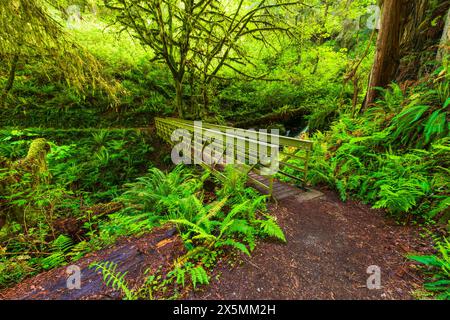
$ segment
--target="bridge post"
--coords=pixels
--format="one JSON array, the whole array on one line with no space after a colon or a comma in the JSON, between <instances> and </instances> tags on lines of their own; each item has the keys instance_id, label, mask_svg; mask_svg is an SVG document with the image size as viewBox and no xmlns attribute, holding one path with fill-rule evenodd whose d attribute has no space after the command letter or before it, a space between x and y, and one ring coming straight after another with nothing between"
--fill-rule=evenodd
<instances>
[{"instance_id":1,"label":"bridge post","mask_svg":"<svg viewBox=\"0 0 450 320\"><path fill-rule=\"evenodd\" d=\"M269 182L269 197L272 198L273 196L273 190L274 180L274 176L272 175L270 175Z\"/></svg>"}]
</instances>

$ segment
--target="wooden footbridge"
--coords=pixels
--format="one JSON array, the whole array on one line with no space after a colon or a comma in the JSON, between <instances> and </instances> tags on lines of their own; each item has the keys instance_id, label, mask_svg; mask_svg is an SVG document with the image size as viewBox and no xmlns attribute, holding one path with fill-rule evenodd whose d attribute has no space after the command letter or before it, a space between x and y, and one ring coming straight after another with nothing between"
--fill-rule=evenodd
<instances>
[{"instance_id":1,"label":"wooden footbridge","mask_svg":"<svg viewBox=\"0 0 450 320\"><path fill-rule=\"evenodd\" d=\"M235 168L248 175L249 182L262 192L267 194L273 198L279 200L302 193L306 188L308 168L308 163L312 147L312 141L298 139L277 135L263 131L248 130L201 122L184 120L173 118L155 118L158 136L170 144L178 147L185 159L191 159L190 163L198 164L210 171L220 179L226 178L223 172L224 166L232 164Z\"/></svg>"}]
</instances>

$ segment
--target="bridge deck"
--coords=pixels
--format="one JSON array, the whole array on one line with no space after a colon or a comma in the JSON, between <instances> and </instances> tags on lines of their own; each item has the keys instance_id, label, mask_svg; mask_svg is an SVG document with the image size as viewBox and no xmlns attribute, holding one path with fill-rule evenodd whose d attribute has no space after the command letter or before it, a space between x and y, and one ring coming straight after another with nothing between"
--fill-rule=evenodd
<instances>
[{"instance_id":1,"label":"bridge deck","mask_svg":"<svg viewBox=\"0 0 450 320\"><path fill-rule=\"evenodd\" d=\"M274 179L273 184L272 197L277 200L282 200L292 196L296 196L306 192L308 192L298 187L293 186L287 183ZM248 175L253 179L258 181L268 186L270 182L268 178L259 175L254 172L250 172ZM269 194L269 191L267 189L262 187L255 183L251 183L255 188L263 194Z\"/></svg>"}]
</instances>

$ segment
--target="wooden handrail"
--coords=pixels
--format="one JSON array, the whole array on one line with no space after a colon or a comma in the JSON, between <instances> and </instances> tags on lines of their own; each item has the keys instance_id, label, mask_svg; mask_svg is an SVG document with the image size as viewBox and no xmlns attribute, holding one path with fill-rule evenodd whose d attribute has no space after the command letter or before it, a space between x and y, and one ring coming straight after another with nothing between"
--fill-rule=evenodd
<instances>
[{"instance_id":1,"label":"wooden handrail","mask_svg":"<svg viewBox=\"0 0 450 320\"><path fill-rule=\"evenodd\" d=\"M267 148L267 151L276 148L278 156L277 163L279 170L278 175L300 183L304 188L307 182L308 162L313 145L312 141L292 138L268 133L264 133L202 122L200 127L193 121L185 120L174 118L155 118L157 133L164 140L171 144L176 143L170 139L173 131L177 129L182 129L186 130L190 133L195 133L201 131L202 136L211 139L223 147L222 160L227 157L223 155L227 152L228 143L233 141L233 157L240 156L239 160L243 157L251 163L237 163L240 169L246 168L247 172L253 171L259 175L262 170L257 170L273 164L267 163L253 162L257 161L258 150L262 147ZM272 190L274 174L268 175L269 185L265 185L249 176L256 183L265 187L269 191L269 195L272 195ZM207 167L213 171L217 171L215 165L207 164L204 159L200 159L203 167ZM197 147L201 147L202 153L206 145L207 141L202 141L201 146L194 139L194 143ZM297 160L296 166L287 162L291 159ZM258 141L263 134L266 141ZM289 168L291 172L283 172L284 168ZM297 167L298 162L303 163L303 167ZM222 173L216 172L219 177L224 177ZM244 147L244 151L239 148L235 146ZM303 152L303 155L298 155L299 152ZM247 134L242 137L242 133ZM242 144L235 144L239 142Z\"/></svg>"}]
</instances>

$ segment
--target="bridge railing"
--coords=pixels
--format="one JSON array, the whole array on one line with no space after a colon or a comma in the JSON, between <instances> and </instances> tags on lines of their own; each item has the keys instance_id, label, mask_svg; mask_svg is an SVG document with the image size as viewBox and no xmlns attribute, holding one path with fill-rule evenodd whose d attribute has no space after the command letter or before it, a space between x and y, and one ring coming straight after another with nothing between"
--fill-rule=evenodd
<instances>
[{"instance_id":1,"label":"bridge railing","mask_svg":"<svg viewBox=\"0 0 450 320\"><path fill-rule=\"evenodd\" d=\"M220 166L233 163L235 167L246 172L253 183L265 189L272 195L274 177L278 177L284 180L294 181L298 186L305 187L307 182L308 163L312 147L312 141L298 139L271 134L259 131L253 131L213 124L172 118L155 118L158 135L170 144L179 144L182 137L178 136L172 141L174 130L181 129L193 136L189 146L189 155L194 162L210 169L220 178L226 178L221 172ZM219 154L204 152L208 147L210 151L219 149ZM200 140L194 138L199 135L204 138ZM267 155L261 159L260 154ZM257 176L250 174L255 172ZM262 176L266 178L257 178Z\"/></svg>"}]
</instances>

